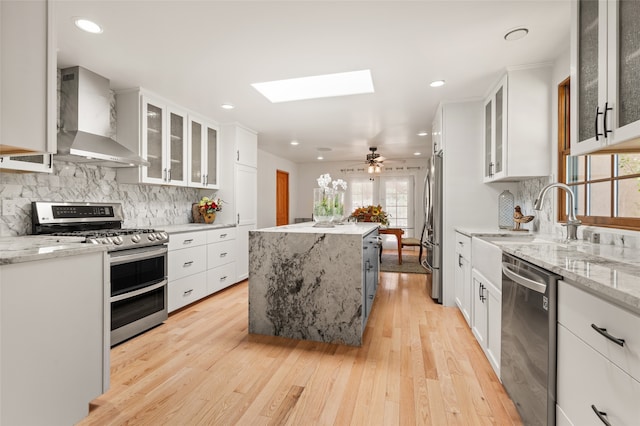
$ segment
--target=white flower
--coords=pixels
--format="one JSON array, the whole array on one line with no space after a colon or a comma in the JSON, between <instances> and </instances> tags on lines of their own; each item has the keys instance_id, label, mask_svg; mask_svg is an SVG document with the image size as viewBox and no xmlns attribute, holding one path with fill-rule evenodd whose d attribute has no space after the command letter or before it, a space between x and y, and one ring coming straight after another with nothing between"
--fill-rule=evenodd
<instances>
[{"instance_id":1,"label":"white flower","mask_svg":"<svg viewBox=\"0 0 640 426\"><path fill-rule=\"evenodd\" d=\"M347 188L347 182L341 179L338 179L334 181L333 180L332 185L334 190L337 190L339 186L342 190L346 190Z\"/></svg>"},{"instance_id":2,"label":"white flower","mask_svg":"<svg viewBox=\"0 0 640 426\"><path fill-rule=\"evenodd\" d=\"M323 174L325 175L321 175L317 180L318 184L320 188L328 188L330 181L331 183L331 178L329 174Z\"/></svg>"}]
</instances>

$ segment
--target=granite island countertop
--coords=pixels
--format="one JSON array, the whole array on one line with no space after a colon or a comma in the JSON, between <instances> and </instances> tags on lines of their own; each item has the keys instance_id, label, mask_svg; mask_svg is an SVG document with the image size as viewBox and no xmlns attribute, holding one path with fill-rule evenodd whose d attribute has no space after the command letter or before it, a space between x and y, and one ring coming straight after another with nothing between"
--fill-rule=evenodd
<instances>
[{"instance_id":1,"label":"granite island countertop","mask_svg":"<svg viewBox=\"0 0 640 426\"><path fill-rule=\"evenodd\" d=\"M40 235L30 235L28 236L22 236L0 237L0 265L4 265L42 260L52 258L71 256L84 254L97 251L106 252L109 248L108 246L83 243L85 237L67 237Z\"/></svg>"},{"instance_id":2,"label":"granite island countertop","mask_svg":"<svg viewBox=\"0 0 640 426\"><path fill-rule=\"evenodd\" d=\"M266 228L258 229L252 232L264 232L277 233L281 232L288 233L330 234L345 235L361 235L363 236L373 231L379 227L379 223L367 222L361 222L341 224L337 224L332 227L316 227L314 222L305 222L301 223Z\"/></svg>"},{"instance_id":3,"label":"granite island countertop","mask_svg":"<svg viewBox=\"0 0 640 426\"><path fill-rule=\"evenodd\" d=\"M464 234L473 237L479 237L494 244L505 252L560 275L566 280L609 301L634 312L640 315L640 249L615 245L595 244L584 240L570 241L559 239L550 235L528 234L532 241L515 241L508 238L511 234L498 231L465 229ZM461 228L457 232L464 232ZM521 232L517 235L525 234Z\"/></svg>"}]
</instances>

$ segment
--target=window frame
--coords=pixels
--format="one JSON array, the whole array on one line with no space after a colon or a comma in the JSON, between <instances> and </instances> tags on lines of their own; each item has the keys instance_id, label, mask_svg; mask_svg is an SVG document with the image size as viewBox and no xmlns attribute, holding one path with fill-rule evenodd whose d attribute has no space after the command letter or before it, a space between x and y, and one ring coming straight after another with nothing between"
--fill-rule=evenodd
<instances>
[{"instance_id":1,"label":"window frame","mask_svg":"<svg viewBox=\"0 0 640 426\"><path fill-rule=\"evenodd\" d=\"M570 114L571 110L570 101L570 77L558 84L558 171L559 181L568 185L576 192L578 187L584 187L585 196L581 199L577 198L577 203L582 203L582 211L586 214L576 216L585 225L632 230L640 230L640 218L626 217L615 217L616 183L628 179L640 178L640 173L624 175L624 177L616 176L616 156L626 153L622 152L599 154L590 154L578 156L579 161L584 161L585 178L578 182L567 182L567 164L571 146L570 127ZM610 216L597 216L587 215L589 197L587 193L589 185L604 182L610 182ZM596 155L600 156L605 155L610 156L610 170L609 177L592 179L588 175L590 159ZM568 195L558 197L557 216L558 222L567 222L567 205Z\"/></svg>"}]
</instances>

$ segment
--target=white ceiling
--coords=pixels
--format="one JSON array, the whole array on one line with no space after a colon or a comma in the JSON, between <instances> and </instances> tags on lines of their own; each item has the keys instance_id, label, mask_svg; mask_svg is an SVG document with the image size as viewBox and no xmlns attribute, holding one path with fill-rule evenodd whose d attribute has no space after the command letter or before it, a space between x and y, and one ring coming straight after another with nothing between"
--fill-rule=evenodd
<instances>
[{"instance_id":1,"label":"white ceiling","mask_svg":"<svg viewBox=\"0 0 640 426\"><path fill-rule=\"evenodd\" d=\"M429 130L438 101L482 97L506 66L552 61L569 48L570 0L374 1L183 1L161 0L127 1L84 0L74 1L55 1L58 36L58 67L81 65L110 79L113 90L140 86L220 122L239 122L259 132L259 148L298 163L316 161L319 147L332 149L324 154L325 161L364 160L370 146L377 146L379 153L389 159L412 158L417 150L427 157L429 138L416 136L420 130ZM376 93L273 104L251 87L251 83L370 68ZM74 26L72 17L90 18L105 28L101 35L86 34ZM528 37L509 43L502 38L508 30L522 25L530 29ZM429 88L429 81L444 78L448 83L442 88ZM231 103L237 107L229 111L220 108L221 103ZM301 143L296 147L289 145L293 138Z\"/></svg>"}]
</instances>

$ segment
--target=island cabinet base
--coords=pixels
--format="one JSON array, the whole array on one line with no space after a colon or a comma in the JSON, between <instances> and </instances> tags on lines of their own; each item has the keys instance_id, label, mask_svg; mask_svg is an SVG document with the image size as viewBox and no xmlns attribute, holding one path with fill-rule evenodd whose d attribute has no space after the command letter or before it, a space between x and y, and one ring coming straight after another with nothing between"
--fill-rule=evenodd
<instances>
[{"instance_id":1,"label":"island cabinet base","mask_svg":"<svg viewBox=\"0 0 640 426\"><path fill-rule=\"evenodd\" d=\"M344 234L313 232L262 232L258 230L249 232L249 329L250 333L357 346L361 345L366 319L363 314L365 279L365 273L369 260L364 260L363 233ZM376 227L368 233L378 232Z\"/></svg>"}]
</instances>

